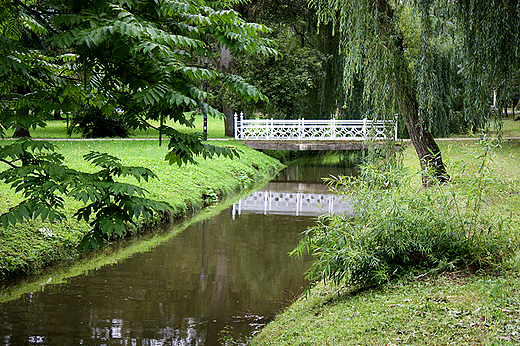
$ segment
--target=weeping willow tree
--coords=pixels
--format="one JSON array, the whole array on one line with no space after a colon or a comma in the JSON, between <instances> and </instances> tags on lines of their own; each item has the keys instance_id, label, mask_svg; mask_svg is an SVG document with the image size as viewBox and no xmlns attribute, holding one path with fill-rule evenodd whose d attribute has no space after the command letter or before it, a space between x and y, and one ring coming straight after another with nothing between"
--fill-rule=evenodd
<instances>
[{"instance_id":1,"label":"weeping willow tree","mask_svg":"<svg viewBox=\"0 0 520 346\"><path fill-rule=\"evenodd\" d=\"M471 0L459 1L437 0L422 1L362 0L315 0L310 3L317 9L320 23L331 23L335 33L340 36L340 50L344 59L343 82L347 97L353 92L357 77L363 82L363 109L367 115L380 118L390 118L399 113L402 118L420 161L423 172L428 172L423 179L425 186L430 183L428 176L432 176L441 182L449 179L440 150L432 134L432 128L448 125L447 117L463 100L464 110L460 113L465 123L474 128L482 127L490 118L492 114L490 98L494 89L505 87L503 82L518 66L518 30L520 11L517 2L499 1L486 2ZM406 19L413 30L407 32ZM403 9L412 9L412 13L408 12Z\"/></svg>"},{"instance_id":2,"label":"weeping willow tree","mask_svg":"<svg viewBox=\"0 0 520 346\"><path fill-rule=\"evenodd\" d=\"M463 66L463 73L467 84L465 101L466 105L466 112L479 116L486 116L489 112L489 105L492 98L493 90L497 92L498 96L497 103L505 105L508 96L519 88L520 80L518 76L520 72L520 2L511 0L494 1L459 0L457 4L457 14L461 24L460 26L464 39L463 47L465 58L465 62Z\"/></svg>"}]
</instances>

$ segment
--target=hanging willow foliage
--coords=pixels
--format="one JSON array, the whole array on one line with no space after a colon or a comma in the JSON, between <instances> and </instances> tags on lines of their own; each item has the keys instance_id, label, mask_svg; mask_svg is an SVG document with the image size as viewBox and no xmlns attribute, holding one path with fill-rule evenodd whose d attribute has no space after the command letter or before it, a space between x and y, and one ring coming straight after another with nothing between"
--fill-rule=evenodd
<instances>
[{"instance_id":1,"label":"hanging willow foliage","mask_svg":"<svg viewBox=\"0 0 520 346\"><path fill-rule=\"evenodd\" d=\"M465 95L465 100L467 117L477 116L484 117L489 113L489 106L492 102L492 90L496 90L499 96L498 103L502 103L509 92L513 90L518 90L520 70L520 2L516 1L488 1L462 0L457 2L457 15L461 22L461 30L464 38L463 45L465 60L462 70L466 82Z\"/></svg>"},{"instance_id":2,"label":"hanging willow foliage","mask_svg":"<svg viewBox=\"0 0 520 346\"><path fill-rule=\"evenodd\" d=\"M317 9L320 22L331 24L341 40L340 51L344 59L343 80L347 97L352 94L356 80L360 75L363 82L363 107L365 114L373 118L392 118L397 112L403 120L424 169L433 169L441 180L448 178L442 160L441 155L432 135L445 135L452 131L484 129L493 116L491 107L493 90L497 90L500 95L508 95L507 89L518 88L511 82L518 81L520 6L518 1L495 1L487 2L472 0L458 1L436 0L417 1L367 0L312 0L311 4Z\"/></svg>"},{"instance_id":3,"label":"hanging willow foliage","mask_svg":"<svg viewBox=\"0 0 520 346\"><path fill-rule=\"evenodd\" d=\"M396 114L401 114L424 171L433 171L436 178L441 181L449 179L443 163L440 151L428 127L421 118L416 85L412 69L406 58L405 38L399 27L398 13L387 1L363 0L344 1L334 0L316 0L311 3L317 8L320 21L332 24L334 32L340 35L340 49L344 59L344 86L347 95L351 95L356 78L361 78L363 85L363 110L369 118L390 119ZM425 179L425 185L430 183Z\"/></svg>"}]
</instances>

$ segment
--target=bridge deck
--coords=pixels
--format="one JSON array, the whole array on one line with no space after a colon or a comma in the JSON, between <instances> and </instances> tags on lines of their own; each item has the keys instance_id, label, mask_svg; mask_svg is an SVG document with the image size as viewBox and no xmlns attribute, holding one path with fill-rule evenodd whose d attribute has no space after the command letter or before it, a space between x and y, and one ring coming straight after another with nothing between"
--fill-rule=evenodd
<instances>
[{"instance_id":1,"label":"bridge deck","mask_svg":"<svg viewBox=\"0 0 520 346\"><path fill-rule=\"evenodd\" d=\"M264 140L241 140L245 145L254 149L265 150L283 150L306 151L313 151L326 150L330 151L341 150L359 150L368 148L370 146L367 142L360 140L343 140L315 141L279 140L268 141ZM387 144L383 141L378 141L373 144L376 148L384 147Z\"/></svg>"},{"instance_id":2,"label":"bridge deck","mask_svg":"<svg viewBox=\"0 0 520 346\"><path fill-rule=\"evenodd\" d=\"M368 141L375 142L376 146L381 146L385 140L392 139L397 140L398 120L396 115L394 120L361 119L353 120L319 119L299 119L295 120L281 119L244 119L242 112L239 117L235 112L234 123L235 139L242 140L246 145L256 149L284 150L357 150L370 147Z\"/></svg>"}]
</instances>

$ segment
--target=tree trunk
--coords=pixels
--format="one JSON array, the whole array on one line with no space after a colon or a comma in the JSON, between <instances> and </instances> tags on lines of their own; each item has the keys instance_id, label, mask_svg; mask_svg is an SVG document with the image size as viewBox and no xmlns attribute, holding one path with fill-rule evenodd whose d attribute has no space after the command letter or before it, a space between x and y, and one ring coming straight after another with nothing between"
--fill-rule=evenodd
<instances>
[{"instance_id":1,"label":"tree trunk","mask_svg":"<svg viewBox=\"0 0 520 346\"><path fill-rule=\"evenodd\" d=\"M15 129L13 136L14 138L18 138L31 137L28 129L18 124ZM29 109L25 108L23 109L19 109L15 112L17 112L18 119L21 118L27 118L29 115ZM21 95L24 95L30 92L30 91L27 87L23 86L18 86L17 89L17 93Z\"/></svg>"},{"instance_id":2,"label":"tree trunk","mask_svg":"<svg viewBox=\"0 0 520 346\"><path fill-rule=\"evenodd\" d=\"M231 53L228 49L224 47L220 47L220 56L219 69L224 73L231 73L233 69L234 59ZM234 137L234 110L229 107L224 101L222 105L223 112L225 116L224 122L225 126L225 136L230 137Z\"/></svg>"},{"instance_id":3,"label":"tree trunk","mask_svg":"<svg viewBox=\"0 0 520 346\"><path fill-rule=\"evenodd\" d=\"M225 136L228 137L234 137L235 133L233 132L235 131L234 126L234 110L228 107L227 104L223 103L222 105L223 109L223 112L225 116L224 122L225 120Z\"/></svg>"},{"instance_id":4,"label":"tree trunk","mask_svg":"<svg viewBox=\"0 0 520 346\"><path fill-rule=\"evenodd\" d=\"M14 138L18 138L31 137L30 132L26 129L19 125L17 125L15 131L13 135Z\"/></svg>"},{"instance_id":5,"label":"tree trunk","mask_svg":"<svg viewBox=\"0 0 520 346\"><path fill-rule=\"evenodd\" d=\"M411 141L414 146L419 159L423 174L422 182L425 187L432 185L435 180L441 183L448 181L450 179L443 162L441 152L433 136L427 127L420 121L419 114L419 106L416 95L415 86L411 82L413 79L405 58L402 36L394 22L393 11L386 0L370 0L374 10L380 14L379 21L382 29L380 34L391 36L395 45L394 52L395 74L386 76L389 78L394 78L397 101L401 108L401 113L404 117L405 124L410 136Z\"/></svg>"},{"instance_id":6,"label":"tree trunk","mask_svg":"<svg viewBox=\"0 0 520 346\"><path fill-rule=\"evenodd\" d=\"M53 115L53 119L56 120L63 120L61 114L61 110L57 109L55 109Z\"/></svg>"},{"instance_id":7,"label":"tree trunk","mask_svg":"<svg viewBox=\"0 0 520 346\"><path fill-rule=\"evenodd\" d=\"M405 125L410 136L411 141L414 146L417 155L419 159L422 170L422 180L423 186L428 187L436 180L441 183L448 182L450 178L443 162L441 152L432 134L421 122L418 115L418 104L414 92L406 94L406 98L401 111L405 118Z\"/></svg>"}]
</instances>

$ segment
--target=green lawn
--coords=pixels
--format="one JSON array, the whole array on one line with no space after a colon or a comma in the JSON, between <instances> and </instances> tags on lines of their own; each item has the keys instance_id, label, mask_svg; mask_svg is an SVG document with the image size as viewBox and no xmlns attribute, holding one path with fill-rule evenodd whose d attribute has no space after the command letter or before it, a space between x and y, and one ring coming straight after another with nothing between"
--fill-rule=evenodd
<instances>
[{"instance_id":1,"label":"green lawn","mask_svg":"<svg viewBox=\"0 0 520 346\"><path fill-rule=\"evenodd\" d=\"M520 137L520 120L516 121L515 122L512 118L502 119L501 127L497 128L496 124L492 124L490 127L489 132L490 135L495 136L499 133L504 137ZM481 133L473 133L471 134L451 134L450 137L453 138L465 138L472 137L479 138Z\"/></svg>"},{"instance_id":2,"label":"green lawn","mask_svg":"<svg viewBox=\"0 0 520 346\"><path fill-rule=\"evenodd\" d=\"M255 183L271 176L281 168L281 164L275 159L233 141L215 142L216 145L235 146L240 152L240 159L215 158L208 160L198 159L198 165L186 165L181 167L169 165L164 159L167 150L166 146L159 147L156 140L128 141L62 141L56 142L59 152L65 156L65 161L70 167L92 172L93 168L81 156L91 151L99 151L118 156L125 165L148 167L160 178L137 184L149 191L149 198L168 202L174 210L173 218L181 218L199 210L207 204L215 203L235 191L249 187ZM71 216L78 202L67 201L66 209L69 219L52 224L33 221L5 229L0 228L0 280L14 275L36 272L50 264L79 257L78 245L80 240L89 229L89 225L84 222L77 222ZM4 212L21 200L21 196L16 194L5 185L0 183L0 212ZM0 140L0 144L8 142ZM6 168L0 164L0 169Z\"/></svg>"},{"instance_id":3,"label":"green lawn","mask_svg":"<svg viewBox=\"0 0 520 346\"><path fill-rule=\"evenodd\" d=\"M74 133L68 137L66 131L66 120L52 120L47 122L47 126L44 128L32 129L31 136L35 138L58 138L56 139L71 138L81 138L81 133ZM224 119L212 117L208 117L208 138L225 138ZM503 137L515 137L520 136L520 121L514 121L511 117L503 120L501 131ZM187 128L171 121L167 124L180 131L189 133L196 132L202 132L203 128L203 116L199 114L195 116L195 128ZM151 129L146 131L138 130L134 131L130 138L158 138L158 131ZM452 134L450 138L465 137L479 137L479 134ZM497 134L496 130L492 125L491 134ZM153 126L158 126L158 123L152 122Z\"/></svg>"},{"instance_id":4,"label":"green lawn","mask_svg":"<svg viewBox=\"0 0 520 346\"><path fill-rule=\"evenodd\" d=\"M66 131L66 120L52 120L47 122L47 126L44 128L39 128L31 130L31 136L35 138L55 138L59 139L68 138ZM224 138L224 119L212 117L208 117L208 138ZM170 121L167 124L180 131L188 133L197 132L203 132L203 115L196 115L195 117L194 128L189 128ZM146 131L138 130L134 131L131 138L158 138L158 131L151 129ZM69 138L81 138L81 133L73 133ZM153 121L151 125L158 126L159 124Z\"/></svg>"}]
</instances>

